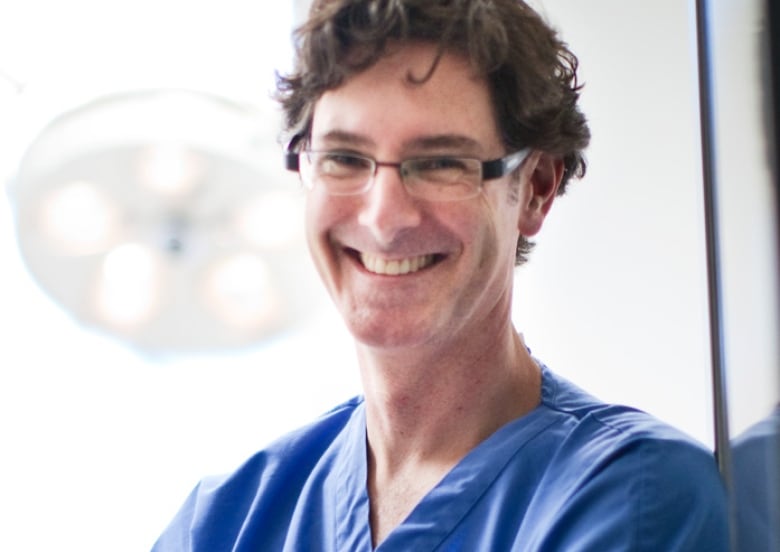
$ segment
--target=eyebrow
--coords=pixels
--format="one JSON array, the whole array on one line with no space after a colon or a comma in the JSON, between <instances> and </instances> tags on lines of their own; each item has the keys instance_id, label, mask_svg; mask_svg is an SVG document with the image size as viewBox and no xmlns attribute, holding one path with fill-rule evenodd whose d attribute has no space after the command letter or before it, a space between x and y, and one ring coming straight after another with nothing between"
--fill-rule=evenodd
<instances>
[{"instance_id":1,"label":"eyebrow","mask_svg":"<svg viewBox=\"0 0 780 552\"><path fill-rule=\"evenodd\" d=\"M461 152L476 153L482 152L483 146L476 140L467 136L458 134L438 134L436 135L422 136L415 138L404 144L403 150L413 152L424 152L440 150L457 150ZM338 129L334 129L320 136L318 140L327 146L371 147L377 145L374 141L366 136L360 134Z\"/></svg>"},{"instance_id":2,"label":"eyebrow","mask_svg":"<svg viewBox=\"0 0 780 552\"><path fill-rule=\"evenodd\" d=\"M465 150L469 152L480 152L483 148L479 142L467 136L455 134L442 134L440 135L422 136L411 141L407 146L409 149L416 150Z\"/></svg>"},{"instance_id":3,"label":"eyebrow","mask_svg":"<svg viewBox=\"0 0 780 552\"><path fill-rule=\"evenodd\" d=\"M355 133L337 129L327 132L318 138L327 145L353 146L355 147L366 146L370 146L374 144L372 140L365 136Z\"/></svg>"}]
</instances>

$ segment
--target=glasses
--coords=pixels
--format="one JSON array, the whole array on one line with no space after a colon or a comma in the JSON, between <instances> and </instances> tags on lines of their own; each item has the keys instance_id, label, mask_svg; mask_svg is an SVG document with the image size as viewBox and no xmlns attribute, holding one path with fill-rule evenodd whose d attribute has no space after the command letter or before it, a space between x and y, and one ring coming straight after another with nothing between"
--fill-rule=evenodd
<instances>
[{"instance_id":1,"label":"glasses","mask_svg":"<svg viewBox=\"0 0 780 552\"><path fill-rule=\"evenodd\" d=\"M498 159L483 161L475 158L455 156L438 156L408 159L397 163L378 161L370 157L349 152L337 151L318 151L286 152L286 169L299 172L303 184L310 189L322 185L330 195L354 195L370 190L379 167L391 167L398 170L405 188L410 195L430 201L453 201L469 199L479 194L484 181L500 178L510 173L522 165L531 150L525 149Z\"/></svg>"}]
</instances>

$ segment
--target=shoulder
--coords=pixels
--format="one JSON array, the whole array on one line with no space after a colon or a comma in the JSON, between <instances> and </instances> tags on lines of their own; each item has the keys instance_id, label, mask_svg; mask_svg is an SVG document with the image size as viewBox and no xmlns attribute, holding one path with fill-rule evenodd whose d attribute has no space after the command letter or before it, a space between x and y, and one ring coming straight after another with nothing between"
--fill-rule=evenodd
<instances>
[{"instance_id":1,"label":"shoulder","mask_svg":"<svg viewBox=\"0 0 780 552\"><path fill-rule=\"evenodd\" d=\"M267 523L266 539L271 547L275 532L283 534L285 524L289 523L296 499L311 479L326 476L345 442L349 443L348 433L361 430L362 397L356 397L329 411L313 422L282 437L256 453L231 474L203 478L195 487L156 544L154 551L223 550L228 543L236 543L246 536L249 525L247 520L252 519Z\"/></svg>"},{"instance_id":2,"label":"shoulder","mask_svg":"<svg viewBox=\"0 0 780 552\"><path fill-rule=\"evenodd\" d=\"M238 486L254 480L258 485L263 477L289 472L300 473L307 470L337 444L338 439L347 428L355 416L362 411L363 397L355 397L331 409L312 422L280 437L256 453L234 472L226 476L215 477L210 480L222 485L235 481Z\"/></svg>"},{"instance_id":3,"label":"shoulder","mask_svg":"<svg viewBox=\"0 0 780 552\"><path fill-rule=\"evenodd\" d=\"M249 460L247 464L259 462L265 463L280 456L286 460L297 453L309 455L314 454L329 447L334 439L341 433L355 416L362 412L363 398L359 396L350 399L326 412L312 422L285 435L274 441Z\"/></svg>"},{"instance_id":4,"label":"shoulder","mask_svg":"<svg viewBox=\"0 0 780 552\"><path fill-rule=\"evenodd\" d=\"M717 473L713 451L678 429L641 410L623 405L604 403L586 393L576 386L544 368L543 405L557 416L557 445L560 449L558 456L574 462L579 460L592 467L617 465L622 458L627 467L632 466L636 476L647 478L695 481L699 472L709 476ZM696 466L702 469L689 473Z\"/></svg>"},{"instance_id":5,"label":"shoulder","mask_svg":"<svg viewBox=\"0 0 780 552\"><path fill-rule=\"evenodd\" d=\"M606 403L594 397L566 379L552 372L543 365L542 405L557 416L560 424L564 426L563 430L576 436L581 432L584 439L593 440L605 446L611 444L617 447L629 447L644 443L651 443L684 449L692 449L696 454L713 455L702 444L678 429L641 410L629 406Z\"/></svg>"},{"instance_id":6,"label":"shoulder","mask_svg":"<svg viewBox=\"0 0 780 552\"><path fill-rule=\"evenodd\" d=\"M629 531L622 535L632 550L722 550L727 543L726 495L712 452L686 434L646 413L630 407L603 403L545 369L544 405L558 416L556 445L545 475L546 487L559 503L554 505L586 523L586 532L594 538L606 538L607 533ZM705 543L712 543L712 548L700 548Z\"/></svg>"}]
</instances>

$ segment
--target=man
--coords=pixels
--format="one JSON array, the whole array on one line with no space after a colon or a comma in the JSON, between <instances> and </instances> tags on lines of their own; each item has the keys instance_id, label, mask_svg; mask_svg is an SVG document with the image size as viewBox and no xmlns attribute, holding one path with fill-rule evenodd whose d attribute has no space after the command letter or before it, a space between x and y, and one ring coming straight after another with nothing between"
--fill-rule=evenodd
<instances>
[{"instance_id":1,"label":"man","mask_svg":"<svg viewBox=\"0 0 780 552\"><path fill-rule=\"evenodd\" d=\"M154 550L415 551L630 551L727 550L725 497L711 454L673 429L636 410L600 403L553 373L531 355L510 321L514 265L525 260L531 236L538 232L554 200L572 178L585 172L582 151L589 139L587 125L577 106L576 59L537 14L519 0L318 0L299 34L296 71L279 81L279 94L292 136L287 161L307 186L307 239L316 267L355 341L365 395L338 407L317 421L269 446L228 477L201 481Z\"/></svg>"}]
</instances>

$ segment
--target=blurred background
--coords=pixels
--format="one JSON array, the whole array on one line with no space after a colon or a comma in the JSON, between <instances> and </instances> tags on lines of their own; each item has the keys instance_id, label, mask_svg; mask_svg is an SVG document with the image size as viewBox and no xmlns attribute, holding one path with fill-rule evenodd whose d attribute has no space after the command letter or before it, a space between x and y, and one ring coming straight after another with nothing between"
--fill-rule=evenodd
<instances>
[{"instance_id":1,"label":"blurred background","mask_svg":"<svg viewBox=\"0 0 780 552\"><path fill-rule=\"evenodd\" d=\"M146 551L201 476L231 470L266 443L360 391L350 340L313 273L302 238L302 193L295 178L282 170L278 109L270 99L275 72L290 69L292 26L304 16L307 2L184 1L5 0L0 6L0 176L6 193L0 205L0 336L0 478L0 550ZM529 264L517 271L514 318L535 356L604 400L637 405L714 447L694 2L598 0L537 0L532 2L560 31L580 59L584 109L594 131L587 177L556 203ZM760 1L711 1L716 106L725 343L730 434L737 437L768 416L778 402L777 235L761 48L763 21Z\"/></svg>"}]
</instances>

